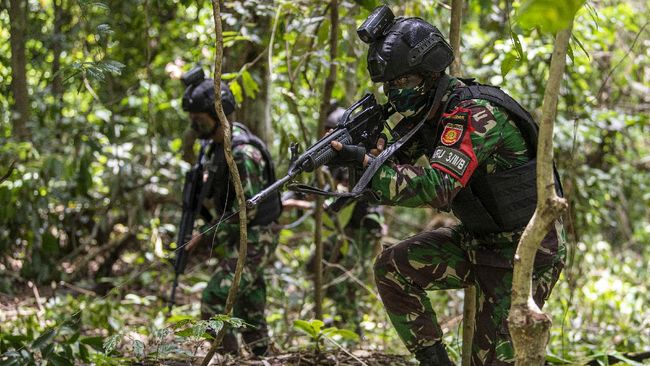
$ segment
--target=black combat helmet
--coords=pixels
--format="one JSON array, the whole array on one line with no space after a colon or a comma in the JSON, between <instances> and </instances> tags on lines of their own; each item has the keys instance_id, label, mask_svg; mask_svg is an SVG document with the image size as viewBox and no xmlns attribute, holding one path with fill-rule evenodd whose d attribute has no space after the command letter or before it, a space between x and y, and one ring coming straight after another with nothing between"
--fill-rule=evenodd
<instances>
[{"instance_id":1,"label":"black combat helmet","mask_svg":"<svg viewBox=\"0 0 650 366\"><path fill-rule=\"evenodd\" d=\"M387 22L374 22L384 29L371 32L362 32L365 25L375 16L382 16L390 18L393 14L387 6L382 6L374 11L358 30L360 35L364 41L370 44L367 60L369 73L373 82L387 82L406 74L416 74L425 75L443 71L453 62L453 51L441 32L434 26L419 18L397 18L393 21ZM375 36L369 38L366 34L371 33Z\"/></svg>"},{"instance_id":2,"label":"black combat helmet","mask_svg":"<svg viewBox=\"0 0 650 366\"><path fill-rule=\"evenodd\" d=\"M328 114L327 118L325 122L325 128L328 129L333 129L337 127L339 122L339 121L344 114L346 110L344 108L336 106Z\"/></svg>"},{"instance_id":3,"label":"black combat helmet","mask_svg":"<svg viewBox=\"0 0 650 366\"><path fill-rule=\"evenodd\" d=\"M218 120L214 106L214 83L213 79L203 79L203 80L193 85L189 85L186 89L182 101L182 107L185 112L205 112L211 115L216 120ZM233 95L227 84L221 82L221 99L225 116L228 115L235 111L236 102Z\"/></svg>"}]
</instances>

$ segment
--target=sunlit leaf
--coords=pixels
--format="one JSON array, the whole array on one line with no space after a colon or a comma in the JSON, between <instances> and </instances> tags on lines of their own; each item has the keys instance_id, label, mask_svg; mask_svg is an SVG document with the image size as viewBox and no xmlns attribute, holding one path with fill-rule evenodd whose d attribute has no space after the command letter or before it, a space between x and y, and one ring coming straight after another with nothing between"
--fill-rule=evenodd
<instances>
[{"instance_id":1,"label":"sunlit leaf","mask_svg":"<svg viewBox=\"0 0 650 366\"><path fill-rule=\"evenodd\" d=\"M513 67L517 64L518 60L516 55L512 53L507 53L501 65L501 74L504 79L506 75L511 71Z\"/></svg>"},{"instance_id":2,"label":"sunlit leaf","mask_svg":"<svg viewBox=\"0 0 650 366\"><path fill-rule=\"evenodd\" d=\"M237 80L232 80L229 84L230 90L232 91L233 95L234 96L237 103L239 103L243 102L243 98L242 89Z\"/></svg>"},{"instance_id":3,"label":"sunlit leaf","mask_svg":"<svg viewBox=\"0 0 650 366\"><path fill-rule=\"evenodd\" d=\"M294 328L295 328L303 332L308 335L314 339L318 337L318 331L313 327L311 323L303 320L298 319L294 321Z\"/></svg>"},{"instance_id":4,"label":"sunlit leaf","mask_svg":"<svg viewBox=\"0 0 650 366\"><path fill-rule=\"evenodd\" d=\"M254 99L258 90L259 90L259 87L250 74L246 69L242 73L242 80L244 88L244 91L247 97L252 98Z\"/></svg>"},{"instance_id":5,"label":"sunlit leaf","mask_svg":"<svg viewBox=\"0 0 650 366\"><path fill-rule=\"evenodd\" d=\"M566 0L562 1L552 0L527 0L522 5L517 14L516 20L521 27L527 29L538 27L545 32L554 33L567 27L573 19L578 9L584 4L584 0Z\"/></svg>"}]
</instances>

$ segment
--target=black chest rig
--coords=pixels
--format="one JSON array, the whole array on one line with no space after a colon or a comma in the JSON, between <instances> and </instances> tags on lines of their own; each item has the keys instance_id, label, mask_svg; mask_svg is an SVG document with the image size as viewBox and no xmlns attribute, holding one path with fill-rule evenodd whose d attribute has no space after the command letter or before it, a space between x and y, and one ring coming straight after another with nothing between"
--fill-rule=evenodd
<instances>
[{"instance_id":1,"label":"black chest rig","mask_svg":"<svg viewBox=\"0 0 650 366\"><path fill-rule=\"evenodd\" d=\"M208 176L207 181L204 186L201 199L210 198L214 201L215 210L220 214L231 210L234 203L236 194L229 177L229 173L222 146L217 146L214 142L211 148L211 156L209 161L206 165ZM263 173L266 183L262 188L266 188L276 181L274 165L270 154L264 142L256 136L245 126L235 121L233 125L243 130L245 133L234 135L232 141L232 148L242 145L252 145L260 151L265 162L265 169ZM280 215L282 211L282 207L280 193L276 192L258 204L256 215L249 223L250 226L254 226L267 225L275 221ZM202 214L206 211L202 209ZM208 221L212 219L207 217Z\"/></svg>"},{"instance_id":2,"label":"black chest rig","mask_svg":"<svg viewBox=\"0 0 650 366\"><path fill-rule=\"evenodd\" d=\"M526 225L530 220L535 210L537 201L536 182L536 154L538 135L538 126L530 114L513 99L498 87L478 84L471 79L460 79L469 86L457 88L452 92L446 110L453 110L461 101L473 99L482 99L506 110L510 118L515 122L526 142L531 160L523 165L508 170L486 175L484 167L479 166L466 186L456 195L451 204L451 209L469 231L478 234L482 234L513 231ZM561 188L558 175L554 168L556 190L561 196Z\"/></svg>"}]
</instances>

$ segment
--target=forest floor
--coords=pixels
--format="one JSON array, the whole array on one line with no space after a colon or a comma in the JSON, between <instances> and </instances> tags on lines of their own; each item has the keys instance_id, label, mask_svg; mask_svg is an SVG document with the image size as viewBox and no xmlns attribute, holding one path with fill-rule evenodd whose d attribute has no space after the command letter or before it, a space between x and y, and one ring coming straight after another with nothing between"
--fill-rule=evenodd
<instances>
[{"instance_id":1,"label":"forest floor","mask_svg":"<svg viewBox=\"0 0 650 366\"><path fill-rule=\"evenodd\" d=\"M349 353L342 352L322 352L318 357L312 352L303 352L285 353L267 357L256 358L246 357L236 357L216 355L212 360L210 365L230 366L240 365L245 366L282 366L286 365L295 366L310 366L314 365L331 366L373 365L382 366L412 366L416 364L408 360L410 357L401 355L393 355L378 353L372 353L365 351L356 351ZM183 366L199 364L203 359L198 357L193 360L167 360L151 361L138 364L145 366L163 365L168 366Z\"/></svg>"},{"instance_id":2,"label":"forest floor","mask_svg":"<svg viewBox=\"0 0 650 366\"><path fill-rule=\"evenodd\" d=\"M215 354L210 364L227 366L236 365L250 366L254 365L267 366L293 365L297 366L320 365L327 366L370 365L411 366L416 364L410 355L387 354L377 350L346 348L340 344L337 348L328 343L329 348L322 347L318 355L312 348L312 344L302 345L300 349L291 348L283 350L272 344L271 349L272 356L256 357L245 351L239 356ZM102 297L93 292L71 284L61 282L56 285L37 287L31 283L25 284L15 284L13 295L0 293L0 323L19 323L20 318L33 316L42 329L63 323L60 317L68 320L72 316L69 312L71 304L57 306L57 310L49 309L63 299L72 297L76 299L72 308L82 308L90 304L84 300L77 304L78 296L89 295L89 302L96 301ZM133 356L132 347L125 335L124 342L116 347L120 352L116 356L115 361L121 364L148 366L182 366L200 365L210 345L208 340L189 342L175 342L178 347L173 353L161 354L158 358L151 353L139 359ZM148 323L151 319L146 320L133 306L110 301L111 315L130 325ZM87 324L82 327L82 336L109 336L105 329ZM200 301L195 296L188 296L180 292L179 303ZM147 291L137 286L130 286L126 292L132 293L143 292L142 299ZM138 336L134 333L128 333L132 336ZM148 350L153 345L149 343ZM64 306L67 311L59 307ZM148 343L144 338L139 338Z\"/></svg>"}]
</instances>

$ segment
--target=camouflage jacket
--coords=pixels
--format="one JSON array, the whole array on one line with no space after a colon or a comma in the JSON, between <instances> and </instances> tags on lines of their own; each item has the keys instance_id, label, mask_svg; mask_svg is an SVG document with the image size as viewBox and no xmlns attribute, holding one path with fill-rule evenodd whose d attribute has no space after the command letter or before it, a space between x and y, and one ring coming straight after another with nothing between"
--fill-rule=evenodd
<instances>
[{"instance_id":1,"label":"camouflage jacket","mask_svg":"<svg viewBox=\"0 0 650 366\"><path fill-rule=\"evenodd\" d=\"M415 207L429 206L434 208L447 209L458 192L466 185L477 170L489 174L519 166L530 160L526 143L519 129L504 110L491 104L487 100L475 99L462 101L452 110L447 110L442 116L439 123L428 121L422 129L386 163L379 170L372 179L371 188L380 198L381 204ZM443 104L453 90L464 85L460 80L451 78L446 95L443 99Z\"/></svg>"}]
</instances>

